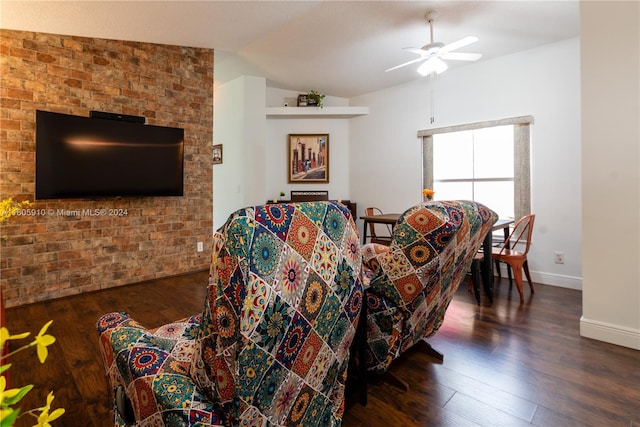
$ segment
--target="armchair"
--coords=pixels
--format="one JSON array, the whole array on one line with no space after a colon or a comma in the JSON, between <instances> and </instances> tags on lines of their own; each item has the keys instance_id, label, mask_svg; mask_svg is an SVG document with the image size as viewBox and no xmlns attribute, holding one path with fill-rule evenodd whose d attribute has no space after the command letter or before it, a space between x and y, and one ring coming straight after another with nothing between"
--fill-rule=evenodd
<instances>
[{"instance_id":1,"label":"armchair","mask_svg":"<svg viewBox=\"0 0 640 427\"><path fill-rule=\"evenodd\" d=\"M444 319L445 311L487 234L498 217L495 213L482 204L469 201L427 202L409 209L401 215L394 229L390 247L376 244L367 244L362 247L364 276L369 283L366 293L367 315L367 366L370 371L384 373L392 361L415 344L436 333Z\"/></svg>"},{"instance_id":2,"label":"armchair","mask_svg":"<svg viewBox=\"0 0 640 427\"><path fill-rule=\"evenodd\" d=\"M242 209L234 213L214 236L209 282L203 312L188 319L152 330L146 329L122 313L105 314L97 323L103 358L116 398L122 401L115 411L115 425L124 425L128 418L143 426L239 425L248 426L281 425L339 426L344 409L344 393L349 355L363 299L359 238L349 210L341 204L323 201L310 203L272 204Z\"/></svg>"}]
</instances>

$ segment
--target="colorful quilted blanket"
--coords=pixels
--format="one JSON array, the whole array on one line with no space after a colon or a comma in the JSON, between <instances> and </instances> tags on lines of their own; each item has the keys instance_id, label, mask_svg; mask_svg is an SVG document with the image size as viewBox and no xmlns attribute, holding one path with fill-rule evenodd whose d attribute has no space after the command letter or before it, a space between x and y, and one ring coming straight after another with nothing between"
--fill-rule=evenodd
<instances>
[{"instance_id":1,"label":"colorful quilted blanket","mask_svg":"<svg viewBox=\"0 0 640 427\"><path fill-rule=\"evenodd\" d=\"M272 204L247 208L235 212L214 236L208 291L202 314L186 321L163 327L154 332L145 330L123 314L113 313L103 316L98 323L103 355L112 384L122 384L131 400L136 419L142 425L339 426L344 409L344 393L349 355L363 299L359 237L349 210L337 202L310 202L290 204Z\"/></svg>"},{"instance_id":2,"label":"colorful quilted blanket","mask_svg":"<svg viewBox=\"0 0 640 427\"><path fill-rule=\"evenodd\" d=\"M367 366L369 370L379 373L385 372L392 361L417 342L436 333L443 321L447 307L470 266L474 256L480 248L485 237L497 219L497 214L482 204L469 201L444 201L440 202L427 202L411 208L402 214L393 231L391 245L366 244L362 249L364 276L370 285L366 290L367 316Z\"/></svg>"}]
</instances>

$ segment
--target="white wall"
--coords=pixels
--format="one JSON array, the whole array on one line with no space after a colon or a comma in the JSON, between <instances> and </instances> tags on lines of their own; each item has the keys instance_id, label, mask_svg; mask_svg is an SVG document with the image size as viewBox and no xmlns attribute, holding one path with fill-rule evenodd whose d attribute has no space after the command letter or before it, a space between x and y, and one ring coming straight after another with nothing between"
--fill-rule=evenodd
<instances>
[{"instance_id":1,"label":"white wall","mask_svg":"<svg viewBox=\"0 0 640 427\"><path fill-rule=\"evenodd\" d=\"M223 144L223 164L213 165L213 211L214 229L220 228L231 213L240 208L251 205L264 203L266 195L266 166L265 161L267 143L265 111L265 79L260 77L242 76L215 88L214 95L214 144Z\"/></svg>"},{"instance_id":2,"label":"white wall","mask_svg":"<svg viewBox=\"0 0 640 427\"><path fill-rule=\"evenodd\" d=\"M273 118L268 120L266 124L268 145L265 156L266 174L267 175L265 201L278 197L280 191L284 191L288 199L291 190L328 190L331 199L350 199L349 184L350 178L349 167L349 131L350 119L322 118ZM315 133L329 133L329 184L317 183L293 184L288 183L288 153L287 148L288 134L302 134ZM267 94L266 101L268 106L282 106L285 101L289 101L289 106L293 106L298 92L294 92L275 88L267 88ZM324 106L344 106L349 104L347 99L334 97L325 97Z\"/></svg>"},{"instance_id":3,"label":"white wall","mask_svg":"<svg viewBox=\"0 0 640 427\"><path fill-rule=\"evenodd\" d=\"M374 204L387 212L399 212L421 201L421 143L415 134L421 129L527 115L533 115L531 154L532 162L532 211L537 215L529 263L534 282L577 288L581 288L581 243L580 78L579 39L576 38L507 56L452 69L437 77L435 93L435 124L429 124L430 109L428 80L424 79L351 99L351 105L366 105L370 107L369 115L351 123L351 194L357 195L359 208ZM566 264L554 264L554 251L564 251Z\"/></svg>"},{"instance_id":4,"label":"white wall","mask_svg":"<svg viewBox=\"0 0 640 427\"><path fill-rule=\"evenodd\" d=\"M242 207L261 204L278 197L281 190L289 197L290 190L328 190L332 199L350 199L349 186L349 120L330 118L275 118L267 120L265 106L282 106L285 101L290 102L296 98L298 92L266 87L266 81L263 77L242 76L216 87L214 94L214 144L223 144L223 163L213 167L213 207L214 229L219 228L234 211ZM289 184L287 172L287 136L291 133L329 133L329 183ZM348 99L327 96L324 101L325 106L348 106Z\"/></svg>"},{"instance_id":5,"label":"white wall","mask_svg":"<svg viewBox=\"0 0 640 427\"><path fill-rule=\"evenodd\" d=\"M582 114L583 214L583 316L581 320L581 332L583 336L640 349L640 173L640 124L640 78L640 4L636 2L581 2Z\"/></svg>"}]
</instances>

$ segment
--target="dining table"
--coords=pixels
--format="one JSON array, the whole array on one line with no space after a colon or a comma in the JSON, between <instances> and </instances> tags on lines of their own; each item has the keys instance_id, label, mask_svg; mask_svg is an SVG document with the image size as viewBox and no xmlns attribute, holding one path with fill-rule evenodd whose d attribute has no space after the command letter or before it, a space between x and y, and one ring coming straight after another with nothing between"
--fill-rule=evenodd
<instances>
[{"instance_id":1,"label":"dining table","mask_svg":"<svg viewBox=\"0 0 640 427\"><path fill-rule=\"evenodd\" d=\"M390 225L393 229L399 218L401 214L397 213L387 213L389 214L366 215L359 217L364 221L363 244L365 244L367 240L371 236L367 234L370 224L381 224Z\"/></svg>"}]
</instances>

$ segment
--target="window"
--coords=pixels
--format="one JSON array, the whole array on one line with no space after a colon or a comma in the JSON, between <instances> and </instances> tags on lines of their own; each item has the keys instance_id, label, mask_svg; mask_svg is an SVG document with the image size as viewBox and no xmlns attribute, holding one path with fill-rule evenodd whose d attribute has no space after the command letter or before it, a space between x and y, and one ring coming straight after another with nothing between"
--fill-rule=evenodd
<instances>
[{"instance_id":1,"label":"window","mask_svg":"<svg viewBox=\"0 0 640 427\"><path fill-rule=\"evenodd\" d=\"M475 200L489 206L503 218L511 217L519 218L530 212L530 168L529 164L530 126L533 122L533 117L528 116L509 119L419 131L418 135L423 138L423 187L435 189L438 199L444 200L465 199Z\"/></svg>"}]
</instances>

